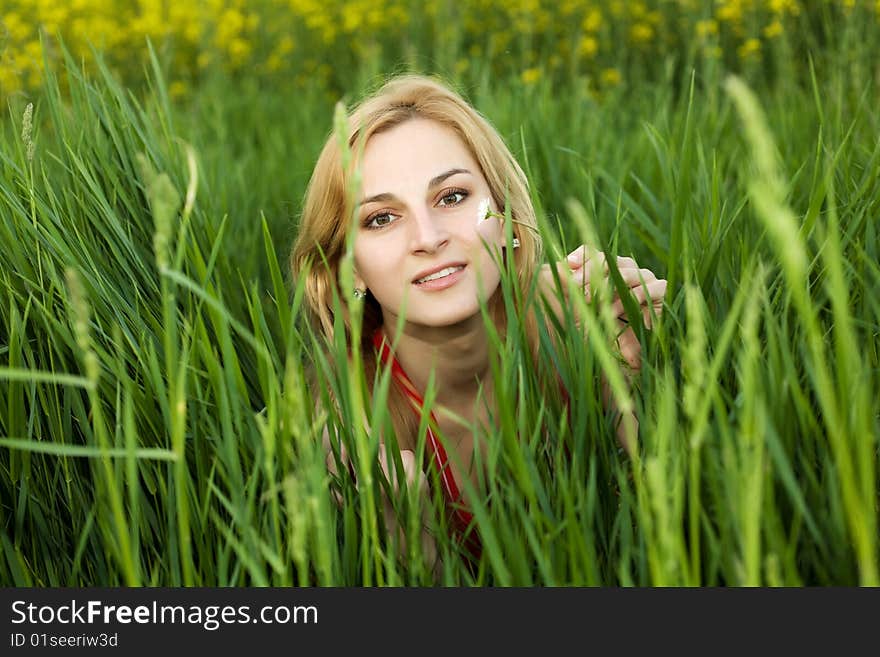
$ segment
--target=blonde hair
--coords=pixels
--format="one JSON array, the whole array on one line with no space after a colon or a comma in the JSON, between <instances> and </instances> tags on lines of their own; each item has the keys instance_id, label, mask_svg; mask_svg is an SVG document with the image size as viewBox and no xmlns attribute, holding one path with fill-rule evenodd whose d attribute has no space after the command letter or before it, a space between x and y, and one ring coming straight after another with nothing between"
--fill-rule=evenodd
<instances>
[{"instance_id":1,"label":"blonde hair","mask_svg":"<svg viewBox=\"0 0 880 657\"><path fill-rule=\"evenodd\" d=\"M347 142L353 152L358 152L372 136L415 118L427 119L454 130L482 169L496 208L509 206L514 235L519 239L520 247L511 252L519 289L527 290L539 265L542 248L525 174L497 132L487 120L458 94L434 78L410 74L392 78L373 94L359 103L349 116ZM300 225L290 258L290 264L295 282L301 274L306 276L304 298L313 323L332 341L334 332L333 300L335 291L344 301L351 297L353 290L340 290L338 284L339 262L345 248L346 232L353 209L348 189L352 172L345 170L337 136L331 134L321 152L307 187ZM382 324L382 312L377 302L369 293L364 300L363 328L365 369L368 383L375 372L375 359L365 356L373 353L372 335ZM393 385L388 399L392 422L397 431L414 426L415 415ZM506 318L500 296L496 293L492 312L502 332ZM526 326L533 348L537 349L537 333L533 317L526 316ZM345 316L346 331L350 328Z\"/></svg>"}]
</instances>

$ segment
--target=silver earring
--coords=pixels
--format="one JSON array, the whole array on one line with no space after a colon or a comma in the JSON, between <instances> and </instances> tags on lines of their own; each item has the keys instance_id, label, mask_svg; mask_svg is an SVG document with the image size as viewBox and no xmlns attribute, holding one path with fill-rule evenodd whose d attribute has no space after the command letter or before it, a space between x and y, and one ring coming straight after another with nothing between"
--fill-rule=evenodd
<instances>
[{"instance_id":1,"label":"silver earring","mask_svg":"<svg viewBox=\"0 0 880 657\"><path fill-rule=\"evenodd\" d=\"M518 238L514 237L512 241L512 247L515 249L520 247L520 242Z\"/></svg>"},{"instance_id":2,"label":"silver earring","mask_svg":"<svg viewBox=\"0 0 880 657\"><path fill-rule=\"evenodd\" d=\"M366 290L358 289L360 288L355 288L353 292L353 295L355 299L364 299L366 296Z\"/></svg>"}]
</instances>

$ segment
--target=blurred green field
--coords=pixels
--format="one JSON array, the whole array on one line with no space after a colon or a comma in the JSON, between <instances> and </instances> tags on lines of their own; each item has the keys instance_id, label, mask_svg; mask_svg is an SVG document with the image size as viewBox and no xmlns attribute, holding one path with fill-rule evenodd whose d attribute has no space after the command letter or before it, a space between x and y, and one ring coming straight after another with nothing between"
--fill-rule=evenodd
<instances>
[{"instance_id":1,"label":"blurred green field","mask_svg":"<svg viewBox=\"0 0 880 657\"><path fill-rule=\"evenodd\" d=\"M6 0L0 19L0 96L39 87L43 78L43 58L56 63L60 58L59 39L63 40L76 59L93 62L92 47L99 48L113 71L130 85L142 78L146 39L153 41L167 65L171 93L182 97L216 74L298 85L318 83L349 90L364 71L363 62L406 62L412 67L432 67L448 75L517 74L528 84L544 77L574 79L597 88L654 78L669 58L747 70L772 78L802 71L799 55L835 44L842 55L861 48L880 20L880 4L875 0L566 0L462 0L458 2L417 3L410 0L207 0L195 3L170 3L163 0Z\"/></svg>"},{"instance_id":2,"label":"blurred green field","mask_svg":"<svg viewBox=\"0 0 880 657\"><path fill-rule=\"evenodd\" d=\"M0 93L8 109L0 135L0 584L17 586L218 585L878 585L878 437L880 433L880 137L880 6L874 2L461 2L421 15L415 3L389 2L375 15L371 3L207 2L191 17L150 2L128 20L115 2L15 2L2 14L7 38L0 45ZM635 459L621 454L596 392L604 354L573 332L533 370L517 340L504 344L496 373L501 420L490 438L488 498L474 509L486 547L480 564L468 569L444 529L440 498L432 509L444 568L434 577L412 539L405 550L382 527L376 436L357 428L357 376L341 379L321 362L286 264L306 183L339 99L349 104L391 71L440 72L498 127L529 175L549 259L587 240L610 252L633 256L671 283L661 324L641 336L646 361L633 398L642 425ZM374 471L368 491L342 479L343 508L334 506L318 437L328 421ZM315 365L325 391L347 401L329 417L315 415L316 401L304 388L306 368ZM555 371L575 394L568 423L560 401L539 396L541 370ZM411 540L420 530L414 501L404 496L394 501ZM369 413L381 423L381 393ZM86 54L104 35L103 55ZM37 48L47 68L31 64Z\"/></svg>"}]
</instances>

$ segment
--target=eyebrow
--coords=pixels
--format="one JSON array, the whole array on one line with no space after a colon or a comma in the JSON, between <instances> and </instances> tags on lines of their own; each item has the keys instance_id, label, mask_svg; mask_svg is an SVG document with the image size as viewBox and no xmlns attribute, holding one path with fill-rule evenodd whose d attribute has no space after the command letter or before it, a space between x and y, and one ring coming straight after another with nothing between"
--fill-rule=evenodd
<instances>
[{"instance_id":1,"label":"eyebrow","mask_svg":"<svg viewBox=\"0 0 880 657\"><path fill-rule=\"evenodd\" d=\"M440 185L448 178L454 175L462 173L471 175L471 171L463 168L453 168L438 175L431 179L428 185L428 189L432 189ZM360 201L359 205L364 205L373 202L382 202L391 200L395 198L393 194L385 192L364 199Z\"/></svg>"}]
</instances>

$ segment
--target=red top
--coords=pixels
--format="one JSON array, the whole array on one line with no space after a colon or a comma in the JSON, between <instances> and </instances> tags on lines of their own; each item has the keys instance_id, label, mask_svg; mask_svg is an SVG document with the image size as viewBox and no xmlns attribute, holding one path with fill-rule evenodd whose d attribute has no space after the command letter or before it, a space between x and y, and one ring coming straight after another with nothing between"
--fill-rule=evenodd
<instances>
[{"instance_id":1,"label":"red top","mask_svg":"<svg viewBox=\"0 0 880 657\"><path fill-rule=\"evenodd\" d=\"M455 537L463 543L475 558L479 558L481 551L481 543L473 521L473 516L464 502L458 485L455 479L445 448L435 435L433 428L439 426L432 410L426 436L428 454L426 455L438 475L446 502L449 517ZM424 400L392 353L380 327L373 333L373 342L384 366L390 364L394 381L410 402L415 413L420 417Z\"/></svg>"}]
</instances>

